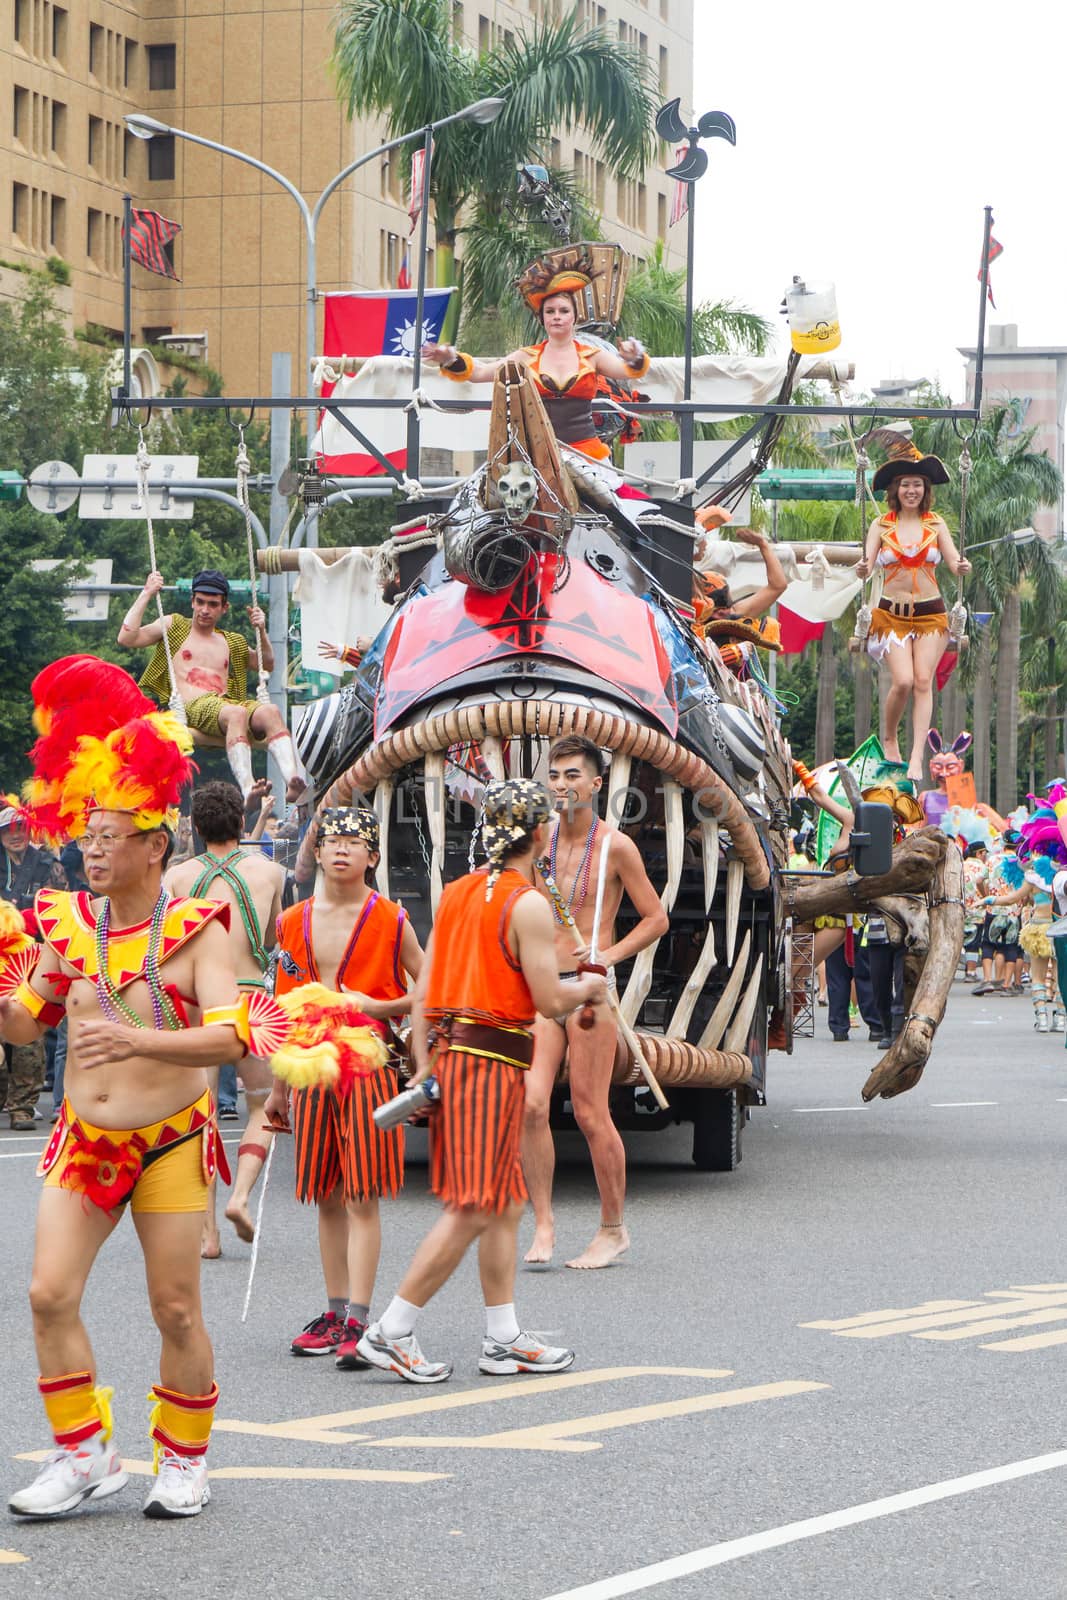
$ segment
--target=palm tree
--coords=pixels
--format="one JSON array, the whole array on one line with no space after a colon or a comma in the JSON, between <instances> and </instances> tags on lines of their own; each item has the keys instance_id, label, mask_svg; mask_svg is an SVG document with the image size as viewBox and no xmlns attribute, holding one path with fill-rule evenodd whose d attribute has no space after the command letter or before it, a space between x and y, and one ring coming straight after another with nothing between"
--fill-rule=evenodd
<instances>
[{"instance_id":1,"label":"palm tree","mask_svg":"<svg viewBox=\"0 0 1067 1600\"><path fill-rule=\"evenodd\" d=\"M618 43L604 28L584 29L577 10L560 22L545 21L481 55L454 37L451 0L342 0L335 29L333 59L341 101L349 116L370 112L384 113L391 137L422 127L486 96L500 96L506 101L499 118L486 128L460 122L439 131L431 173L431 193L435 208L437 283L455 282L455 247L465 207L476 217L501 219L514 189L515 167L549 148L553 135L582 124L597 156L622 178L639 176L656 149L652 130L655 104L650 63L641 52Z\"/></svg>"},{"instance_id":2,"label":"palm tree","mask_svg":"<svg viewBox=\"0 0 1067 1600\"><path fill-rule=\"evenodd\" d=\"M1012 809L1018 799L1018 753L1022 586L1028 578L1036 595L1053 600L1059 593L1059 574L1047 545L1041 541L1025 546L997 542L975 553L971 594L980 597L980 607L998 613L995 698L997 760L994 805L1002 813ZM969 491L966 536L968 545L996 539L1029 524L1037 507L1056 503L1062 487L1061 473L1046 454L1030 450L1035 430L1016 431L1016 415L1011 405L993 406L981 419L970 447L974 465ZM949 421L934 418L915 425L916 442L925 451L932 451L955 466L952 483L940 492L939 507L949 510L949 520L959 527L959 438ZM990 678L986 671L975 678L975 774L980 796L982 775L988 782L990 718L989 714ZM986 667L989 643L982 639L982 664Z\"/></svg>"}]
</instances>

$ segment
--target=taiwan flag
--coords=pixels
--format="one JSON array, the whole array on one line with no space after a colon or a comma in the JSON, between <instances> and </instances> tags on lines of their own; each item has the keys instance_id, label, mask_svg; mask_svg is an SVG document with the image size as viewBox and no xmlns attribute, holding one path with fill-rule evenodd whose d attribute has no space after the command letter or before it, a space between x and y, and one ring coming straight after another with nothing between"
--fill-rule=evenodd
<instances>
[{"instance_id":1,"label":"taiwan flag","mask_svg":"<svg viewBox=\"0 0 1067 1600\"><path fill-rule=\"evenodd\" d=\"M412 357L415 352L417 291L406 289L367 293L328 293L323 297L325 302L323 351L325 355L364 357L387 355ZM422 332L419 343L439 341L453 290L453 288L427 289L425 293Z\"/></svg>"}]
</instances>

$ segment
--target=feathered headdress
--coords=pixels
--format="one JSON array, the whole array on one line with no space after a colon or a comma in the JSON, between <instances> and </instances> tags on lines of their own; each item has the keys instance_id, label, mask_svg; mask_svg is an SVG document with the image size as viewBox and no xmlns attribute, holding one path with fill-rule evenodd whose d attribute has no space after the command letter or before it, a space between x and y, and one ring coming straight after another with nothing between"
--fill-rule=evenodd
<instances>
[{"instance_id":1,"label":"feathered headdress","mask_svg":"<svg viewBox=\"0 0 1067 1600\"><path fill-rule=\"evenodd\" d=\"M573 262L560 261L560 251L553 252L552 257L539 257L528 265L515 283L522 298L535 315L539 314L544 301L552 295L564 293L573 295L588 285L599 273L595 270L592 257L586 249L576 250Z\"/></svg>"},{"instance_id":2,"label":"feathered headdress","mask_svg":"<svg viewBox=\"0 0 1067 1600\"><path fill-rule=\"evenodd\" d=\"M196 769L187 757L193 746L188 729L169 712L160 712L123 669L94 657L71 656L59 660L38 674L31 687L34 704L34 724L39 736L30 753L36 774L26 787L24 813L34 834L56 842L83 834L90 813L97 809L127 812L137 828L176 827L180 794Z\"/></svg>"}]
</instances>

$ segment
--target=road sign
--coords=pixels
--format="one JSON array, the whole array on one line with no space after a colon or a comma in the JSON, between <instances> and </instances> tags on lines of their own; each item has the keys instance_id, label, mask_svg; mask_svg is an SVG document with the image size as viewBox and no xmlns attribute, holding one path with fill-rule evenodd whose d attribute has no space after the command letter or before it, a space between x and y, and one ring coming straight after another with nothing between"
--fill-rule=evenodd
<instances>
[{"instance_id":1,"label":"road sign","mask_svg":"<svg viewBox=\"0 0 1067 1600\"><path fill-rule=\"evenodd\" d=\"M64 613L68 620L83 622L106 622L108 618L110 595L99 589L111 584L113 564L111 558L81 563L86 575L74 578L72 586L72 591L63 601ZM49 571L64 563L54 559L38 559L30 564L35 570Z\"/></svg>"},{"instance_id":2,"label":"road sign","mask_svg":"<svg viewBox=\"0 0 1067 1600\"><path fill-rule=\"evenodd\" d=\"M78 474L76 468L61 460L52 460L41 464L30 473L26 494L29 503L39 511L58 515L73 506L78 496Z\"/></svg>"},{"instance_id":3,"label":"road sign","mask_svg":"<svg viewBox=\"0 0 1067 1600\"><path fill-rule=\"evenodd\" d=\"M101 482L102 488L82 489L79 513L83 518L94 520L123 519L144 519L145 509L138 499L136 460L134 455L86 455L83 462L82 479ZM157 455L151 458L149 468L150 511L153 518L168 521L193 519L194 505L192 498L176 499L169 486L171 482L190 482L198 476L198 456Z\"/></svg>"}]
</instances>

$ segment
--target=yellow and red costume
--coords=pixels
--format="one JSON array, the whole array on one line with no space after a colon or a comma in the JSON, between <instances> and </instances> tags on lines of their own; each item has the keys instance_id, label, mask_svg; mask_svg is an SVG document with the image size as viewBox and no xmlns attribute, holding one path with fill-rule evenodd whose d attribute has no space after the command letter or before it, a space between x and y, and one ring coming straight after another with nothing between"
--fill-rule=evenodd
<instances>
[{"instance_id":1,"label":"yellow and red costume","mask_svg":"<svg viewBox=\"0 0 1067 1600\"><path fill-rule=\"evenodd\" d=\"M506 868L497 876L485 868L445 886L435 921L433 956L425 1003L426 1014L441 1046L433 1067L440 1089L440 1101L431 1118L431 1189L448 1206L502 1212L509 1203L527 1198L520 1160L520 1143L525 1097L525 1071L532 1061L535 1006L522 970L507 941L515 904L534 886L518 872Z\"/></svg>"},{"instance_id":2,"label":"yellow and red costume","mask_svg":"<svg viewBox=\"0 0 1067 1600\"><path fill-rule=\"evenodd\" d=\"M403 1129L381 1132L373 1121L373 1111L397 1094L397 1076L389 1065L358 1076L343 1095L330 1085L293 1091L291 1112L294 1137L297 1199L312 1204L332 1194L340 1183L346 1199L364 1200L373 1196L394 1197L402 1187L404 1171ZM337 988L350 987L376 1000L400 1000L407 992L400 954L406 918L405 910L373 891L362 909L337 972ZM276 981L276 995L285 995L303 985L322 983L314 951L312 927L314 898L288 909L277 920L277 939L281 952ZM373 1021L369 1024L387 1040L392 1036L386 1023Z\"/></svg>"},{"instance_id":3,"label":"yellow and red costume","mask_svg":"<svg viewBox=\"0 0 1067 1600\"><path fill-rule=\"evenodd\" d=\"M908 574L911 578L911 595L892 597L884 593L871 614L869 639L883 650L895 639L901 643L927 633L948 633L948 618L944 601L940 594L919 600L919 573L928 567L928 575L933 581L933 569L941 560L938 544L941 520L934 512L928 512L921 517L922 532L918 544L912 549L904 549L900 542L897 512L889 511L880 518L878 524L881 541L877 562L889 580Z\"/></svg>"}]
</instances>

